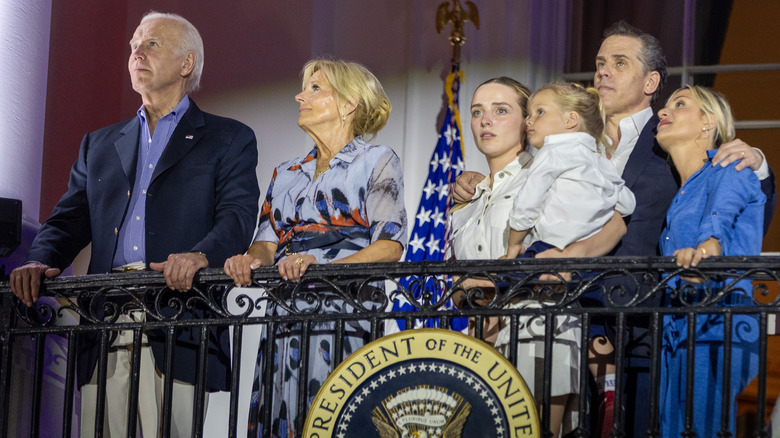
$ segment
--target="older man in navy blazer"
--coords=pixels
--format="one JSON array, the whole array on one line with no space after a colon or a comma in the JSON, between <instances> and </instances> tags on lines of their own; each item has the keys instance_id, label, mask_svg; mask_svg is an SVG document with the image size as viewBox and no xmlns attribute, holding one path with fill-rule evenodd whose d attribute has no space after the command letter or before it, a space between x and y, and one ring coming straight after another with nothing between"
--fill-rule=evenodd
<instances>
[{"instance_id":1,"label":"older man in navy blazer","mask_svg":"<svg viewBox=\"0 0 780 438\"><path fill-rule=\"evenodd\" d=\"M227 257L246 250L256 223L259 192L256 175L257 151L255 135L250 128L236 121L202 112L187 95L198 87L203 66L203 43L195 27L179 15L154 13L146 14L131 39L128 65L134 89L141 95L143 104L136 117L85 135L77 159L72 168L68 189L38 234L27 257L28 263L12 271L10 282L14 293L29 307L37 300L41 277L56 277L88 243L92 243L89 273L151 269L163 272L168 288L180 291L190 290L196 271L209 266L222 266ZM193 386L195 374L197 331L183 330L176 339L172 436L191 436ZM138 419L145 436L157 436L160 401L155 399L155 368L163 370L163 342L149 334L153 357L146 346L141 371L142 391L154 397L148 405L141 394ZM229 387L229 362L225 330L219 329L211 332L206 389L223 391ZM127 395L108 390L105 436L126 436ZM78 368L82 399L91 399L83 386L96 378L97 349L89 346L80 350ZM127 380L120 371L129 369L128 353L111 359L117 365L107 373L111 377ZM93 425L82 420L82 436L90 435ZM82 405L82 416L95 411L94 398L91 406ZM121 353L124 345L120 342L111 349ZM190 394L182 398L179 391Z\"/></svg>"}]
</instances>

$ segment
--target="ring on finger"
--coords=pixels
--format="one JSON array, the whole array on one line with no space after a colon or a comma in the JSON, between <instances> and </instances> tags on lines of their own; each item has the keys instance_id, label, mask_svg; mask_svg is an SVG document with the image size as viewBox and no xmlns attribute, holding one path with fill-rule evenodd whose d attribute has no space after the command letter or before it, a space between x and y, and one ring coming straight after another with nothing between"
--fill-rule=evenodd
<instances>
[{"instance_id":1,"label":"ring on finger","mask_svg":"<svg viewBox=\"0 0 780 438\"><path fill-rule=\"evenodd\" d=\"M298 257L295 261L299 266L299 267L303 265L304 260L303 257Z\"/></svg>"}]
</instances>

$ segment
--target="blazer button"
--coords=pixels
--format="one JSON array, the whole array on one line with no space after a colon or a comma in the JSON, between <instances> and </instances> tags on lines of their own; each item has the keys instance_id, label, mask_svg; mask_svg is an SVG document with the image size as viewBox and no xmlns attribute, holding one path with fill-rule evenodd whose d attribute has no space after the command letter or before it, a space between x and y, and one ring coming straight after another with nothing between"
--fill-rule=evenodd
<instances>
[{"instance_id":1,"label":"blazer button","mask_svg":"<svg viewBox=\"0 0 780 438\"><path fill-rule=\"evenodd\" d=\"M131 193L128 189L127 195L128 199L131 195Z\"/></svg>"},{"instance_id":2,"label":"blazer button","mask_svg":"<svg viewBox=\"0 0 780 438\"><path fill-rule=\"evenodd\" d=\"M118 228L115 228L114 231L115 235L118 235Z\"/></svg>"}]
</instances>

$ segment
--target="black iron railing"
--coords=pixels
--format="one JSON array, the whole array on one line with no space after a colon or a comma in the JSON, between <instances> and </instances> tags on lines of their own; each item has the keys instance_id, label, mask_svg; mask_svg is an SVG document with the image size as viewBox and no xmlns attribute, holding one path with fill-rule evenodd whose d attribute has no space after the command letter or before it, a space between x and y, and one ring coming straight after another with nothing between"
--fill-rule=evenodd
<instances>
[{"instance_id":1,"label":"black iron railing","mask_svg":"<svg viewBox=\"0 0 780 438\"><path fill-rule=\"evenodd\" d=\"M334 366L345 360L344 334L351 322L361 321L366 328L366 342L380 337L398 319L407 327L419 326L421 321L436 321L442 327L450 327L455 318L472 317L476 337L482 337L483 319L493 316L507 317L511 331L507 358L517 365L517 329L521 315L575 315L580 319L583 346L588 344L594 318L606 317L615 328L617 380L616 406L623 404L623 359L632 342L644 342L650 363L650 400L648 436L658 436L658 390L663 316L675 314L688 315L690 334L697 315L723 314L728 334L735 315L754 314L758 322L759 370L755 436L765 436L768 335L775 333L770 320L779 313L780 257L709 258L697 269L683 270L666 258L533 259L518 261L469 261L311 266L300 283L283 282L274 268L260 268L253 275L253 287L264 291L263 296L251 296L243 289L235 289L220 269L209 269L199 272L192 290L183 294L166 289L161 274L148 272L63 278L44 281L43 295L51 298L26 309L11 293L7 283L0 284L0 436L15 436L21 429L31 436L78 436L72 420L76 407L76 354L79 342L97 342L99 350L98 382L106 376L106 357L119 330L133 330L135 346L140 347L142 333L159 333L166 344L166 362L157 365L164 375L172 375L174 349L168 348L182 329L192 329L197 341L196 395L206 392L208 333L213 327L232 327L233 352L237 354L245 327L259 325L264 329L266 357L273 356L274 338L279 326L297 323L302 329L299 381L306 382L310 327L327 322L335 335L332 356ZM57 361L64 370L60 388L64 395L58 412L41 411L50 389L43 385L46 361ZM223 436L244 435L237 431L240 355L233 354L229 414ZM467 290L460 309L446 309L445 304L467 279L487 279L494 287ZM545 360L541 411L543 430L549 430L551 363ZM24 398L15 393L14 370L21 367L32 376ZM579 398L580 424L575 436L590 436L587 398ZM301 384L296 408L301 426L311 396L311 389ZM171 386L166 379L162 427L164 437L170 426ZM203 436L204 403L202 397L195 397L195 436ZM582 348L580 359L580 394L588 392L587 348ZM551 357L553 318L545 318L545 357ZM389 312L394 301L406 300L417 309L412 312ZM145 322L117 323L119 317L134 312L145 313ZM521 299L539 301L540 308L510 308L506 305ZM619 410L615 418L615 436L624 436L625 414ZM751 295L749 302L734 306L722 306L738 293ZM130 419L135 417L138 381L131 383ZM59 342L61 352L51 357L44 352L47 339ZM274 372L269 360L261 374L268 389ZM637 325L649 329L642 340L633 339L631 329ZM19 345L26 345L31 357L25 364L18 361ZM685 412L692 417L693 389L689 384ZM729 368L731 339L726 339L725 368ZM324 312L334 302L342 303L342 312ZM258 318L251 313L259 308L276 309ZM728 407L735 395L724 392L723 407ZM730 420L724 415L721 431L728 432ZM258 421L270 425L270 409ZM95 424L102 424L104 412L99 407ZM106 396L104 386L99 391L98 406ZM72 314L89 324L73 324ZM57 416L55 432L47 425ZM139 363L138 354L133 352L134 363ZM270 389L265 390L264 399L271 396ZM593 305L593 298L605 305Z\"/></svg>"}]
</instances>

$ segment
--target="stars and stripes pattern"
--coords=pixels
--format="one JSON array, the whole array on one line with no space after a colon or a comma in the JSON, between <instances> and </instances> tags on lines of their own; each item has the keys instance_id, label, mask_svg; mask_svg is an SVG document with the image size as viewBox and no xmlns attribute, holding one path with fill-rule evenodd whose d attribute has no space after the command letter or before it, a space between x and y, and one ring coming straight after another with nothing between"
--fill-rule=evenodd
<instances>
[{"instance_id":1,"label":"stars and stripes pattern","mask_svg":"<svg viewBox=\"0 0 780 438\"><path fill-rule=\"evenodd\" d=\"M445 118L441 128L437 144L430 161L428 177L423 189L412 232L407 249L405 260L410 262L429 261L439 261L444 259L449 235L448 220L448 213L453 204L451 189L457 177L464 170L463 153L461 142L461 130L457 99L462 72L458 71L449 74L446 80L445 89L448 99L448 104ZM413 294L419 306L424 298L429 303L436 302L441 295L443 287L449 283L447 278L429 278L423 285L420 278L408 277L401 280L401 285ZM410 311L416 308L403 297L398 295L393 311ZM439 320L417 320L415 327L438 327ZM452 329L462 330L467 322L464 318L453 319ZM404 321L397 321L402 330L405 326Z\"/></svg>"}]
</instances>

